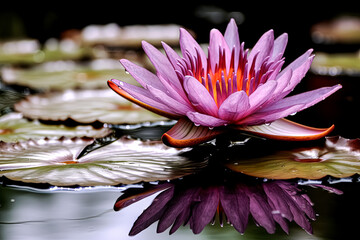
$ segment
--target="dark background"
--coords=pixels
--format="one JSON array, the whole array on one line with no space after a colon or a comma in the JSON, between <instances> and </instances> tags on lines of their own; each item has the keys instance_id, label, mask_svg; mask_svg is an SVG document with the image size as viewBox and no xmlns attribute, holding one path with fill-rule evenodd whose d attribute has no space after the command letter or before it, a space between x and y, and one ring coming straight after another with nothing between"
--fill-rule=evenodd
<instances>
[{"instance_id":1,"label":"dark background","mask_svg":"<svg viewBox=\"0 0 360 240\"><path fill-rule=\"evenodd\" d=\"M246 41L246 47L251 47L264 31L274 29L276 37L284 32L289 33L289 43L286 56L297 56L313 46L309 34L311 26L315 23L335 17L341 14L360 14L355 1L287 1L281 2L273 1L175 1L131 1L54 1L40 2L36 1L26 2L9 1L3 2L0 8L0 38L17 37L22 37L26 36L44 41L51 37L59 37L63 31L70 29L81 29L90 24L105 24L114 22L120 25L175 23L195 31L199 42L208 42L208 34L210 29L214 27L224 32L227 23L233 12L241 12L244 18L239 27L241 41ZM215 22L201 16L210 7L222 14L222 20Z\"/></svg>"}]
</instances>

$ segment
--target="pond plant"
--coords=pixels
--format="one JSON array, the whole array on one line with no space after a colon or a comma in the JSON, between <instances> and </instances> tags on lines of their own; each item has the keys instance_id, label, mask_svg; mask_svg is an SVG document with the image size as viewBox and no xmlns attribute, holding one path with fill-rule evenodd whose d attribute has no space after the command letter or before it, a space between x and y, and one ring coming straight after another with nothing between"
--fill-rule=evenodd
<instances>
[{"instance_id":1,"label":"pond plant","mask_svg":"<svg viewBox=\"0 0 360 240\"><path fill-rule=\"evenodd\" d=\"M325 87L287 97L303 78L309 69L314 57L311 48L291 63L281 70L285 62L283 55L287 44L288 37L285 33L274 39L273 29L268 31L262 35L251 51L244 48L244 43L240 42L237 25L234 20L230 20L224 35L216 29L211 30L207 55L186 29L180 29L180 39L181 57L169 46L163 42L163 46L166 56L146 41L142 42L143 49L156 69L155 74L125 59L120 60L125 69L137 80L142 87L135 86L119 80L113 79L108 81L108 85L120 95L137 104L160 115L179 120L162 138L165 144L176 147L192 146L211 140L228 131L238 130L275 139L288 140L308 140L321 138L329 133L333 128L317 129L297 124L283 118L303 110L319 102L341 88L340 84L329 87Z\"/></svg>"},{"instance_id":2,"label":"pond plant","mask_svg":"<svg viewBox=\"0 0 360 240\"><path fill-rule=\"evenodd\" d=\"M183 225L189 225L193 233L200 234L208 223L219 222L222 227L227 221L240 233L244 233L251 218L268 233L274 234L278 225L288 234L290 230L289 223L296 223L308 233L313 234L311 223L317 217L310 198L300 185L301 181L309 180L310 186L324 189L337 194L343 194L340 190L325 185L321 180L327 177L348 178L360 173L360 140L344 138L340 136L325 137L334 129L334 125L326 128L315 128L299 124L284 118L315 105L343 87L339 84L294 94L294 89L306 75L314 58L311 48L286 66L284 54L289 36L285 33L275 38L273 30L266 31L251 49L246 49L244 42L240 42L238 27L232 18L223 34L217 29L211 30L207 51L198 43L187 30L181 28L179 42L181 54L162 41L163 52L146 41L142 41L142 47L154 67L155 73L126 59L119 60L129 75L120 80L112 79L106 82L111 89L67 89L71 84L59 84L66 89L17 97L0 110L5 113L0 118L0 179L2 186L8 183L77 188L107 186L120 186L125 188L113 207L115 211L121 210L153 194L159 193L148 207L141 213L130 231L129 236L138 234L154 223L158 222L157 232L163 232L170 228L169 233L173 234ZM130 74L139 84L134 86L128 79ZM231 142L240 136L243 141ZM126 99L118 98L114 91Z\"/></svg>"}]
</instances>

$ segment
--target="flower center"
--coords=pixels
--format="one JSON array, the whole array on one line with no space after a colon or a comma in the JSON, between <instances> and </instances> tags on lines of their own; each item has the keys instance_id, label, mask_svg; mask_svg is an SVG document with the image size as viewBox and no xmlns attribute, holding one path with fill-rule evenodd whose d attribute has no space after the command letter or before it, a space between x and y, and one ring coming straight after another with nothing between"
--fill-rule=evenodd
<instances>
[{"instance_id":1,"label":"flower center","mask_svg":"<svg viewBox=\"0 0 360 240\"><path fill-rule=\"evenodd\" d=\"M248 49L244 50L244 43L242 43L240 48L233 48L230 54L224 48L220 47L218 53L208 51L207 63L203 63L199 52L197 52L196 56L192 56L189 52L184 56L181 69L183 76L188 75L192 76L199 80L206 88L214 99L218 107L219 107L226 98L233 93L239 91L245 91L249 97L255 90L259 86L266 82L271 74L277 67L283 63L283 59L269 62L270 56L263 59L261 64L256 64L258 54L257 53L250 64L248 60ZM255 68L256 65L260 66L259 68Z\"/></svg>"}]
</instances>

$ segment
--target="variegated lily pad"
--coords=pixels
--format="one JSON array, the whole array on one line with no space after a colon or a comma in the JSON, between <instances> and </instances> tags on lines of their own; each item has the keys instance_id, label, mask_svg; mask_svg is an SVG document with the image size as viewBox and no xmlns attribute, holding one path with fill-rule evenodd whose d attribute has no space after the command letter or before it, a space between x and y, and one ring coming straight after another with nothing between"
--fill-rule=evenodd
<instances>
[{"instance_id":1,"label":"variegated lily pad","mask_svg":"<svg viewBox=\"0 0 360 240\"><path fill-rule=\"evenodd\" d=\"M13 142L22 141L30 139L41 139L46 137L50 138L69 137L91 137L98 138L106 136L112 132L109 128L105 128L95 129L91 126L87 125L83 126L71 127L67 127L63 125L50 125L42 124L37 121L30 121L22 117L22 113L8 113L0 118L0 141L9 142Z\"/></svg>"},{"instance_id":2,"label":"variegated lily pad","mask_svg":"<svg viewBox=\"0 0 360 240\"><path fill-rule=\"evenodd\" d=\"M70 119L80 123L90 124L98 121L103 123L118 124L133 124L143 122L149 122L167 120L167 119L142 108L122 98L119 98L116 93L109 89L102 90L80 90L76 91L72 90L56 93L49 93L30 96L14 105L15 109L20 112L26 117L33 119L38 119L48 121L63 121Z\"/></svg>"},{"instance_id":3,"label":"variegated lily pad","mask_svg":"<svg viewBox=\"0 0 360 240\"><path fill-rule=\"evenodd\" d=\"M251 153L245 153L233 154L230 161L226 166L232 170L256 177L275 179L290 179L294 178L319 179L328 176L332 176L338 178L348 177L360 173L360 139L351 140L340 137L327 137L324 145L320 146L309 147L281 150L273 152L264 151ZM260 150L262 146L258 146Z\"/></svg>"},{"instance_id":4,"label":"variegated lily pad","mask_svg":"<svg viewBox=\"0 0 360 240\"><path fill-rule=\"evenodd\" d=\"M124 69L118 61L113 59L98 59L87 63L81 64L70 61L65 61L47 62L32 68L26 69L6 68L2 69L1 74L5 83L10 84L14 84L40 90L54 90L77 89L86 89L107 88L106 80L113 78L121 79L132 84L138 84L130 75L126 73Z\"/></svg>"},{"instance_id":5,"label":"variegated lily pad","mask_svg":"<svg viewBox=\"0 0 360 240\"><path fill-rule=\"evenodd\" d=\"M77 157L84 147L92 143L94 139L76 138L62 138L58 140L53 139L33 140L15 143L0 143L0 176L4 176L12 180L30 183L47 183L58 186L71 186L76 185L85 186L106 185L129 184L144 181L166 180L180 177L191 173L206 164L203 162L190 160L181 154L190 150L188 149L179 150L167 147L160 142L154 141L147 141L133 140L122 138L110 144L89 153L78 159Z\"/></svg>"}]
</instances>

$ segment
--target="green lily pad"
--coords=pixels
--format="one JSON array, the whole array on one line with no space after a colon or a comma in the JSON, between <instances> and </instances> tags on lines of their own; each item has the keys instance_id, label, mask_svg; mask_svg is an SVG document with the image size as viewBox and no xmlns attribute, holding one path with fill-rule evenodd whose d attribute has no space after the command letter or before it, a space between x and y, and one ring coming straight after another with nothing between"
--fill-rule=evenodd
<instances>
[{"instance_id":1,"label":"green lily pad","mask_svg":"<svg viewBox=\"0 0 360 240\"><path fill-rule=\"evenodd\" d=\"M5 41L0 42L0 63L11 64L34 64L48 61L65 60L73 60L80 59L84 57L92 55L91 50L88 48L79 46L74 42L70 40L64 40L59 42L58 46L50 48L42 47L38 40L32 39L22 39L18 40Z\"/></svg>"},{"instance_id":2,"label":"green lily pad","mask_svg":"<svg viewBox=\"0 0 360 240\"><path fill-rule=\"evenodd\" d=\"M81 89L88 89L107 88L107 80L114 78L121 79L132 84L137 84L137 82L128 74L117 60L109 59L99 59L89 62L80 64L72 61L65 61L47 62L28 69L20 69L8 67L1 70L2 76L5 83L18 85L28 87L39 90L47 91L52 90Z\"/></svg>"},{"instance_id":3,"label":"green lily pad","mask_svg":"<svg viewBox=\"0 0 360 240\"><path fill-rule=\"evenodd\" d=\"M331 54L325 53L316 53L316 55L311 66L311 71L317 74L322 75L327 75L334 76L338 75L359 76L360 74L360 55L355 53L335 53Z\"/></svg>"},{"instance_id":4,"label":"green lily pad","mask_svg":"<svg viewBox=\"0 0 360 240\"><path fill-rule=\"evenodd\" d=\"M179 45L179 31L180 25L172 24L146 25L138 25L120 26L114 23L104 25L89 25L84 28L81 33L81 37L83 42L87 45L103 45L115 47L130 48L136 49L141 47L141 41L145 40L146 41L156 46L161 46L161 41L165 42L172 45Z\"/></svg>"},{"instance_id":5,"label":"green lily pad","mask_svg":"<svg viewBox=\"0 0 360 240\"><path fill-rule=\"evenodd\" d=\"M323 21L313 25L311 29L311 35L314 42L324 44L334 44L338 43L343 44L356 44L360 42L360 18L357 16L346 15L342 15L334 18L330 20Z\"/></svg>"},{"instance_id":6,"label":"green lily pad","mask_svg":"<svg viewBox=\"0 0 360 240\"><path fill-rule=\"evenodd\" d=\"M189 149L180 150L167 147L159 141L149 141L131 140L126 138L122 138L110 144L89 153L80 158L76 158L82 149L93 142L93 139L83 138L62 138L60 139L54 139L30 140L25 142L11 143L0 143L0 176L4 176L12 180L30 183L47 183L57 186L75 186L73 185L85 186L130 184L143 181L151 181L173 179L192 173L197 169L204 166L206 162L192 161L187 158L183 154L189 151Z\"/></svg>"},{"instance_id":7,"label":"green lily pad","mask_svg":"<svg viewBox=\"0 0 360 240\"><path fill-rule=\"evenodd\" d=\"M50 125L42 124L38 121L30 121L23 118L21 113L8 113L0 118L0 141L9 142L13 142L22 141L30 139L41 139L46 137L50 138L69 137L89 137L100 138L106 136L112 132L109 128L105 128L95 129L91 126L87 125L83 126L71 127L67 127L63 125Z\"/></svg>"},{"instance_id":8,"label":"green lily pad","mask_svg":"<svg viewBox=\"0 0 360 240\"><path fill-rule=\"evenodd\" d=\"M133 124L143 122L150 122L166 120L167 119L142 108L122 98L119 98L116 93L109 89L102 90L67 90L63 92L55 93L49 93L29 96L25 99L15 104L16 111L20 112L26 117L33 119L38 119L46 121L64 121L70 119L76 122L84 124L89 124L98 121L102 123L119 124Z\"/></svg>"},{"instance_id":9,"label":"green lily pad","mask_svg":"<svg viewBox=\"0 0 360 240\"><path fill-rule=\"evenodd\" d=\"M324 145L320 146L297 148L271 152L265 151L261 153L258 151L252 155L251 153L244 153L240 152L236 155L232 156L230 160L226 165L229 169L252 176L273 179L290 179L294 178L319 179L329 175L338 178L348 177L360 173L360 139L351 140L340 137L327 137Z\"/></svg>"}]
</instances>

